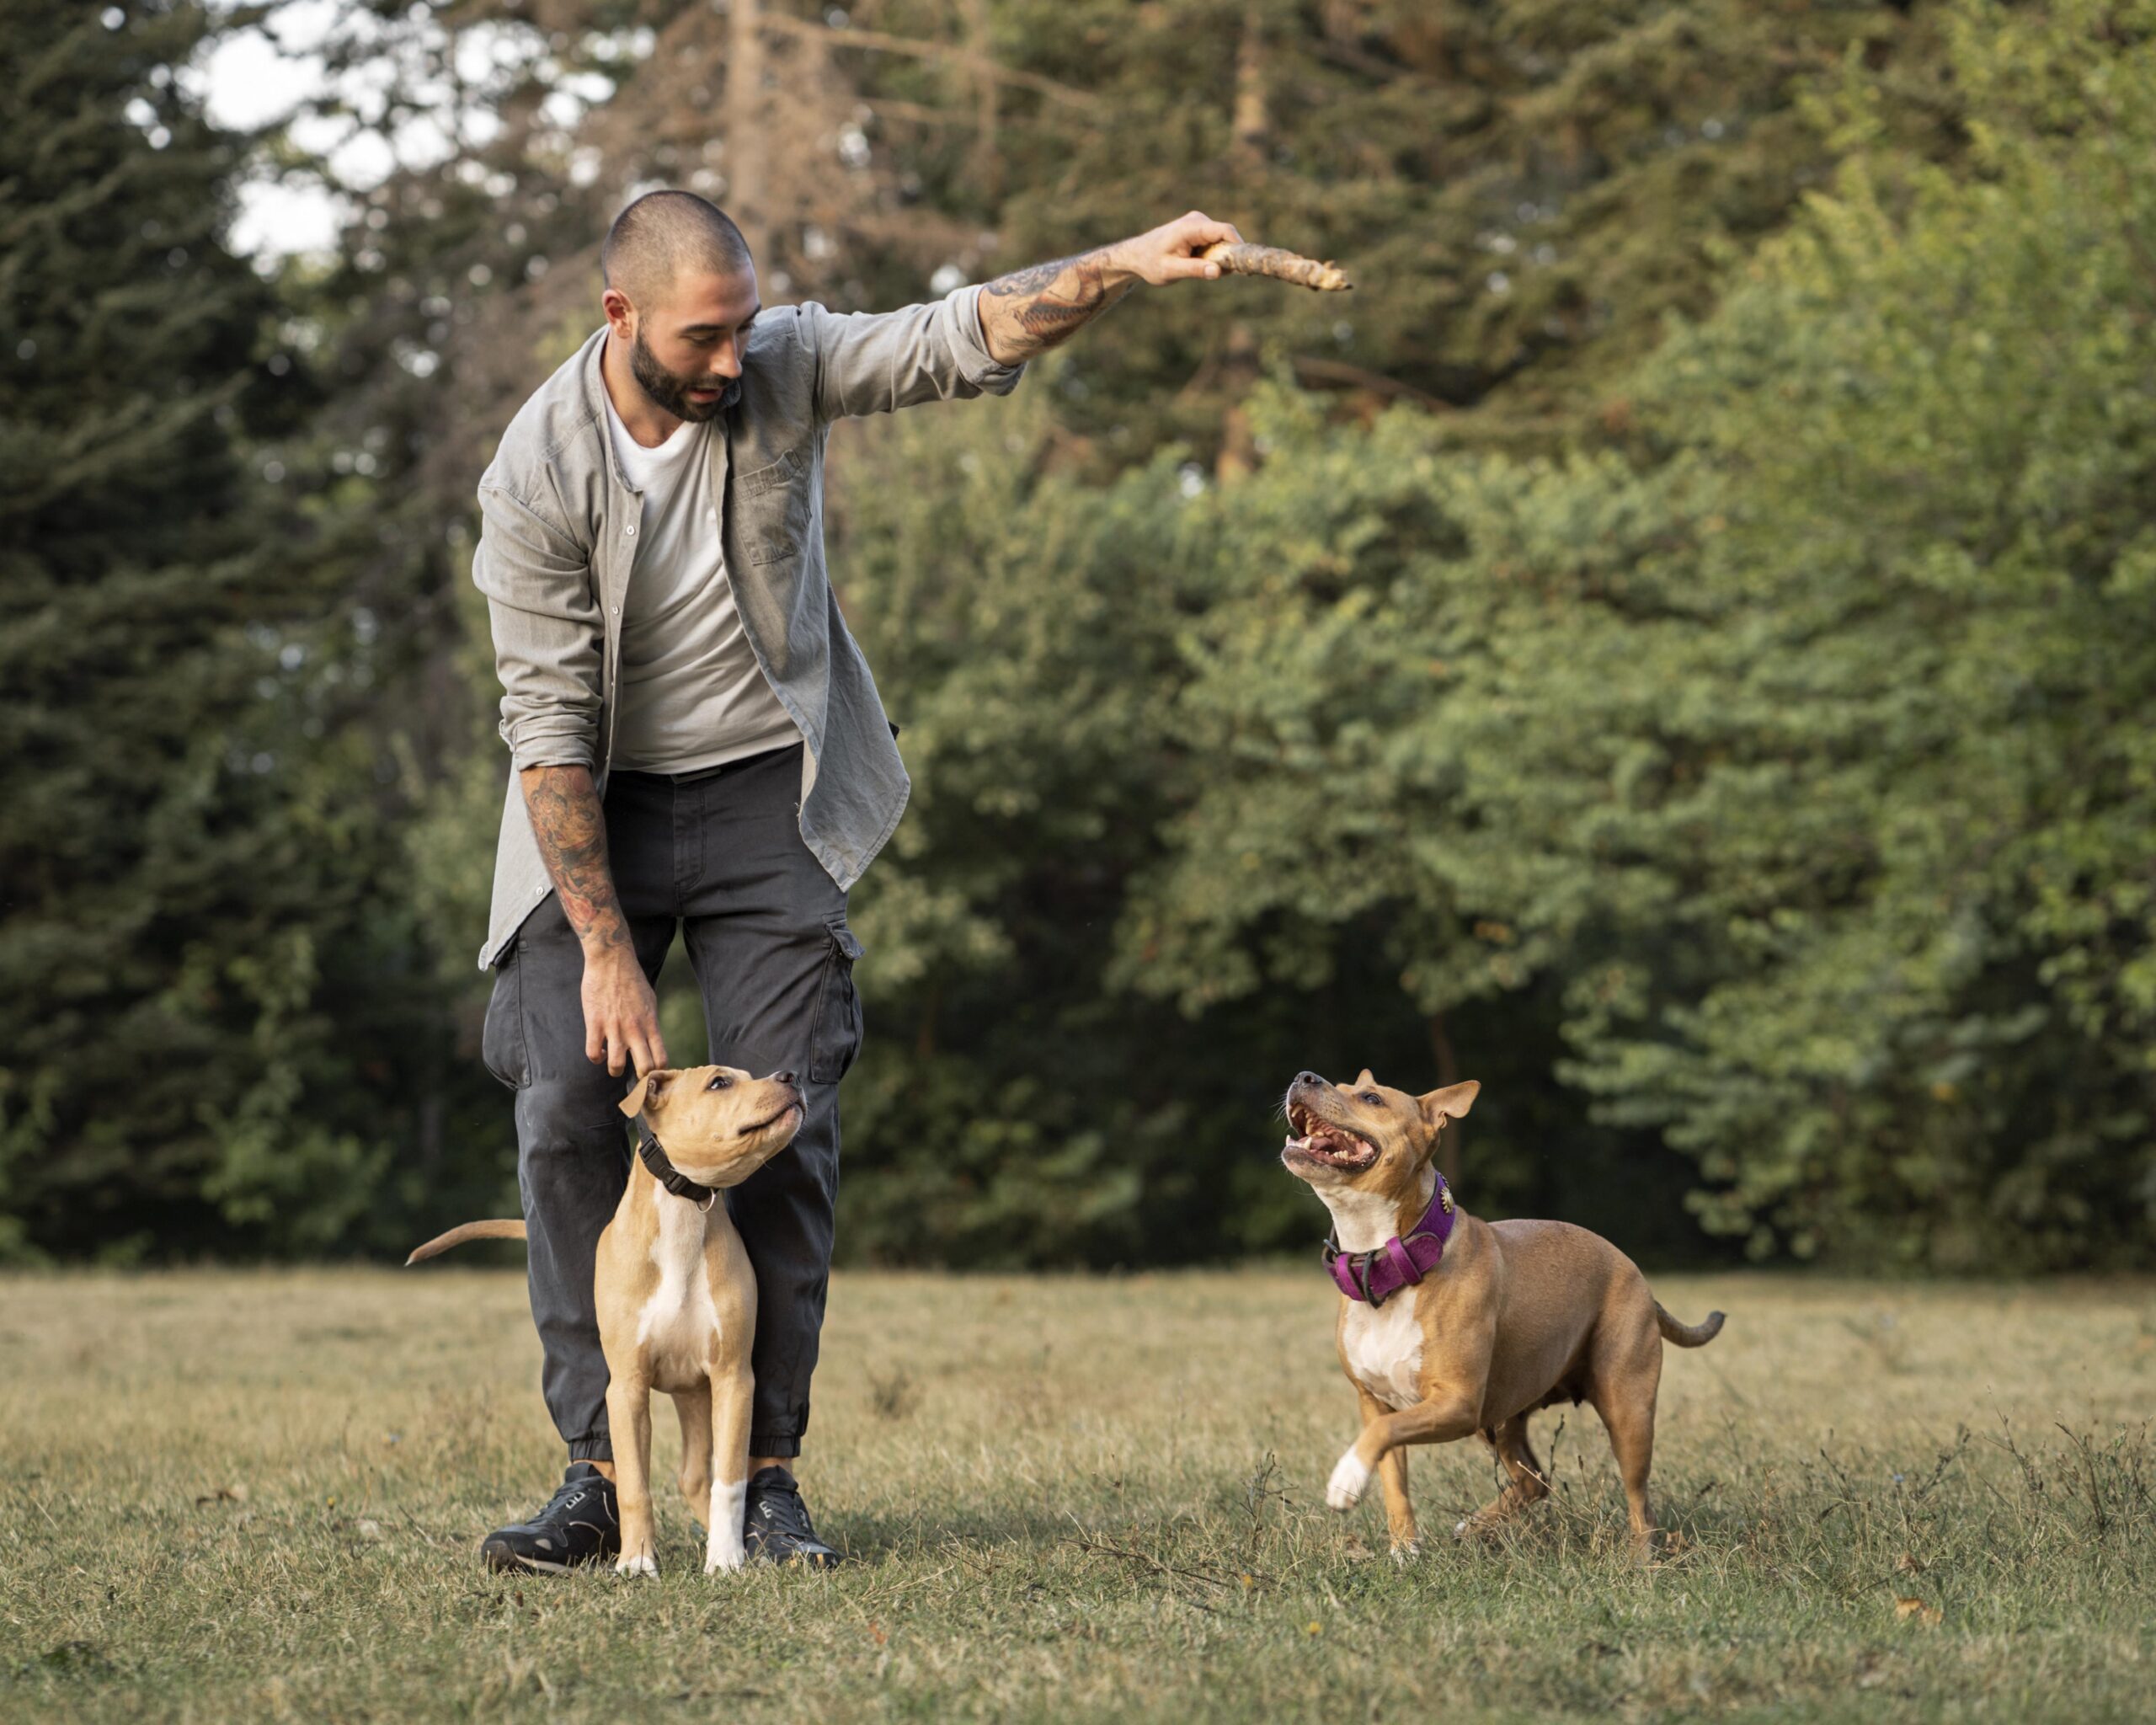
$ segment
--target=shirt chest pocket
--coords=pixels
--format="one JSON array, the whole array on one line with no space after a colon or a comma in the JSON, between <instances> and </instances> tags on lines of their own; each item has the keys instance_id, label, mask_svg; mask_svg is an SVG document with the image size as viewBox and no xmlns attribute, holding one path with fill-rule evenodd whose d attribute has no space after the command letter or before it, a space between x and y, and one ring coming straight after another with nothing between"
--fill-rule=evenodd
<instances>
[{"instance_id":1,"label":"shirt chest pocket","mask_svg":"<svg viewBox=\"0 0 2156 1725\"><path fill-rule=\"evenodd\" d=\"M786 562L802 555L813 519L813 499L809 465L799 451L788 450L773 462L741 474L737 483L737 494L741 504L747 550L751 563L760 565Z\"/></svg>"}]
</instances>

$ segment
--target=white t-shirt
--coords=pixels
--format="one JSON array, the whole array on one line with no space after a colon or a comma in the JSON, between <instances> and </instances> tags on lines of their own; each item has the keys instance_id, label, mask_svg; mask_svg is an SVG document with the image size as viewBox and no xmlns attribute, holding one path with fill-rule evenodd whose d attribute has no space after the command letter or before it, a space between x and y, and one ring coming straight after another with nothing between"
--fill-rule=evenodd
<instances>
[{"instance_id":1,"label":"white t-shirt","mask_svg":"<svg viewBox=\"0 0 2156 1725\"><path fill-rule=\"evenodd\" d=\"M678 774L706 768L801 740L801 734L776 698L754 655L737 609L726 569L709 457L712 423L684 422L659 447L645 449L629 433L609 399L606 416L615 453L627 483L643 495L637 542L625 601L611 765L630 770Z\"/></svg>"}]
</instances>

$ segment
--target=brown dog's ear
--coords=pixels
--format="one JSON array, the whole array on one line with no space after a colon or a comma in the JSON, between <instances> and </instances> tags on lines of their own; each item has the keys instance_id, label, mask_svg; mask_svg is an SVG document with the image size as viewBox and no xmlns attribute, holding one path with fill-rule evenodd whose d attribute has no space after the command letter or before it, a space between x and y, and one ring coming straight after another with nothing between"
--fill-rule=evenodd
<instances>
[{"instance_id":1,"label":"brown dog's ear","mask_svg":"<svg viewBox=\"0 0 2156 1725\"><path fill-rule=\"evenodd\" d=\"M1418 1107L1424 1121L1434 1136L1442 1128L1446 1119L1465 1118L1468 1114L1480 1090L1479 1081L1467 1081L1459 1084L1433 1091L1417 1098Z\"/></svg>"},{"instance_id":2,"label":"brown dog's ear","mask_svg":"<svg viewBox=\"0 0 2156 1725\"><path fill-rule=\"evenodd\" d=\"M643 1075L619 1105L621 1112L631 1118L662 1103L664 1099L666 1087L671 1079L678 1075L675 1069L662 1069Z\"/></svg>"},{"instance_id":3,"label":"brown dog's ear","mask_svg":"<svg viewBox=\"0 0 2156 1725\"><path fill-rule=\"evenodd\" d=\"M1354 1088L1361 1088L1373 1085L1375 1081L1371 1069L1364 1068L1360 1072L1354 1081Z\"/></svg>"}]
</instances>

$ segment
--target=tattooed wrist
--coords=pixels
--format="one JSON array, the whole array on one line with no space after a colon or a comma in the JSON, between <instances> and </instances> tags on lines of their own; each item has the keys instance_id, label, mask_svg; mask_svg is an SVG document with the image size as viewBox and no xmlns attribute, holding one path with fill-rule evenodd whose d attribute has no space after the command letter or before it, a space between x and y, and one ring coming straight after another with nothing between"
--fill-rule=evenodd
<instances>
[{"instance_id":1,"label":"tattooed wrist","mask_svg":"<svg viewBox=\"0 0 2156 1725\"><path fill-rule=\"evenodd\" d=\"M993 357L1003 364L1017 364L1060 344L1121 296L1137 278L1118 263L1113 248L1101 248L1018 270L985 284L979 302L984 334Z\"/></svg>"},{"instance_id":2,"label":"tattooed wrist","mask_svg":"<svg viewBox=\"0 0 2156 1725\"><path fill-rule=\"evenodd\" d=\"M632 945L611 877L603 809L590 771L586 767L549 766L525 769L520 776L533 835L568 921L589 955Z\"/></svg>"}]
</instances>

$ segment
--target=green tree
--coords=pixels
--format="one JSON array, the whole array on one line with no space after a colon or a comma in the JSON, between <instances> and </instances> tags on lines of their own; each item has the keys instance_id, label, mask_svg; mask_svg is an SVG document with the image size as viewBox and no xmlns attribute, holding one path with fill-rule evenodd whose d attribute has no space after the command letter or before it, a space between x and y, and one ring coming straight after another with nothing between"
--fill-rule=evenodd
<instances>
[{"instance_id":1,"label":"green tree","mask_svg":"<svg viewBox=\"0 0 2156 1725\"><path fill-rule=\"evenodd\" d=\"M1697 1163L1702 1218L1753 1247L1945 1264L2097 1263L2144 1253L2152 1198L2148 721L2156 662L2139 621L2150 558L2149 198L2143 175L2155 64L2145 10L2078 5L2029 15L1969 5L1951 32L1958 99L1985 115L1971 174L1949 171L1897 147L1860 77L1821 117L1856 153L1788 235L1766 244L1714 317L1684 333L1627 385L1641 427L1630 455L1449 461L1426 427L1395 414L1365 432L1327 425L1289 397L1260 415L1268 465L1194 520L1177 557L1218 558L1218 600L1190 629L1173 728L1195 761L1166 863L1146 877L1123 927L1123 975L1193 1010L1322 974L1362 930L1382 938L1402 993L1483 1045L1513 1003L1542 999L1571 1049L1556 1065L1610 1129L1657 1135Z\"/></svg>"},{"instance_id":2,"label":"green tree","mask_svg":"<svg viewBox=\"0 0 2156 1725\"><path fill-rule=\"evenodd\" d=\"M367 1071L405 1023L380 966L367 882L387 848L364 793L371 774L339 736L365 659L312 563L276 446L319 399L274 335L274 291L223 243L240 144L207 125L174 77L205 29L195 8L6 6L0 69L13 97L0 125L0 589L12 623L0 641L0 1192L7 1249L120 1252L211 1242L319 1248L342 1242L387 1161L384 1130Z\"/></svg>"}]
</instances>

